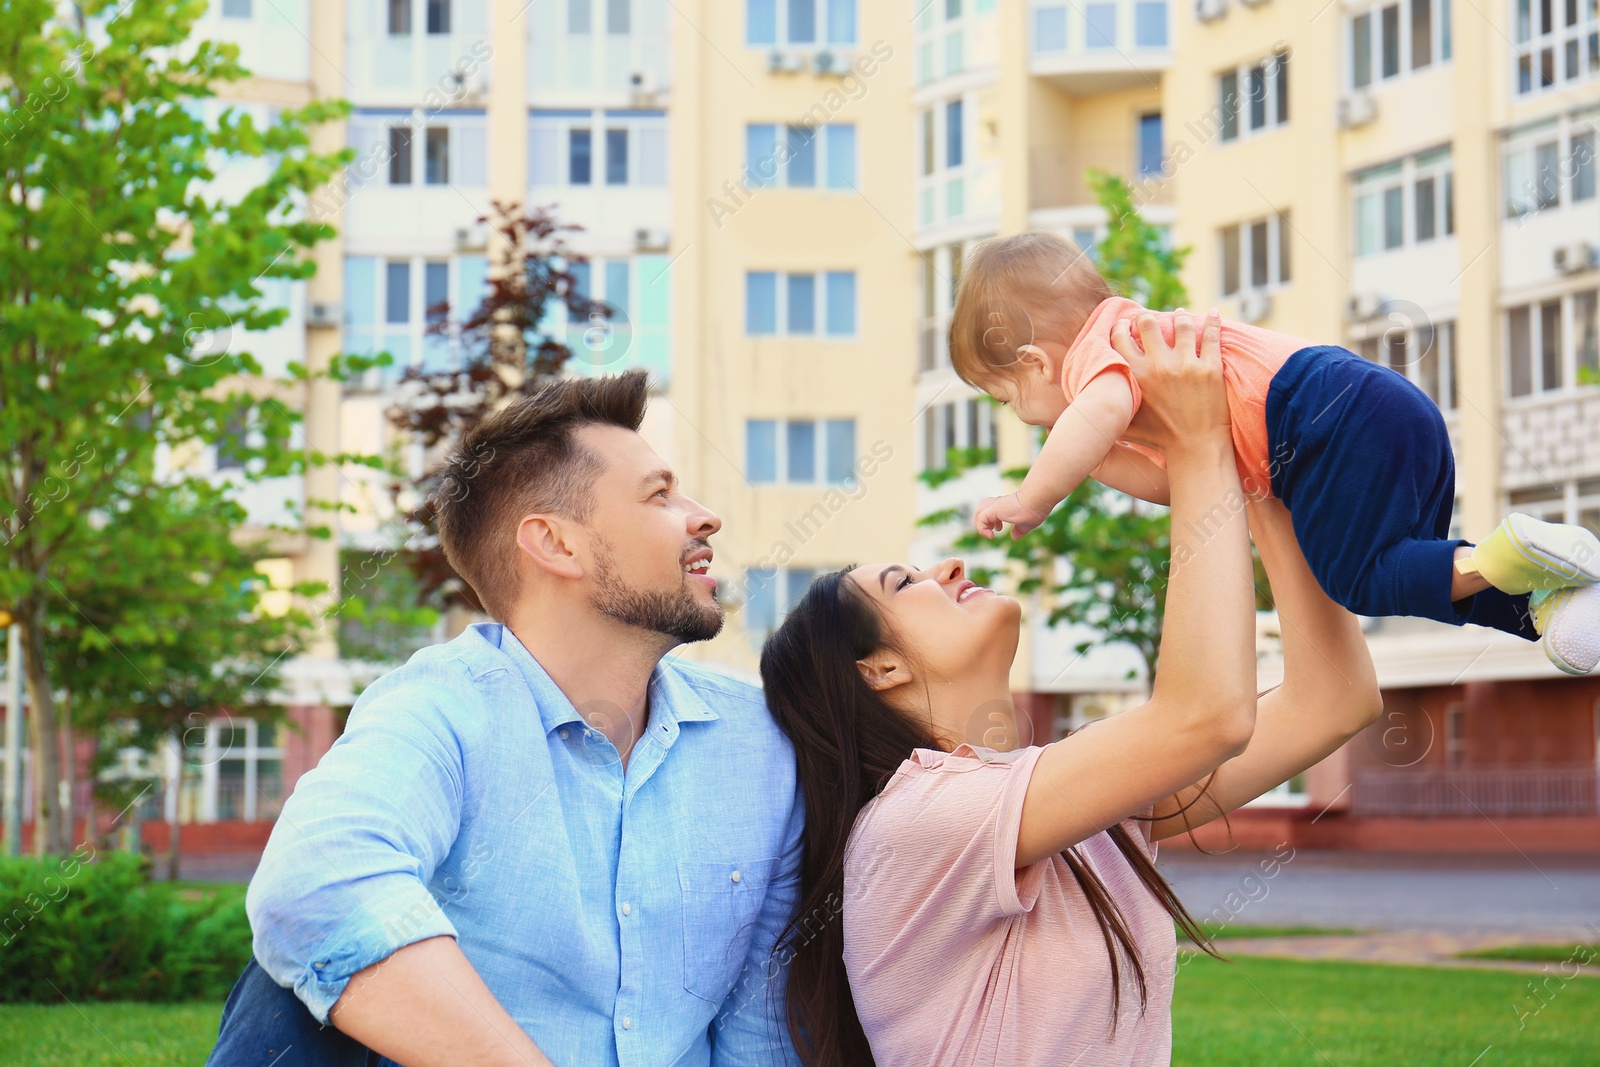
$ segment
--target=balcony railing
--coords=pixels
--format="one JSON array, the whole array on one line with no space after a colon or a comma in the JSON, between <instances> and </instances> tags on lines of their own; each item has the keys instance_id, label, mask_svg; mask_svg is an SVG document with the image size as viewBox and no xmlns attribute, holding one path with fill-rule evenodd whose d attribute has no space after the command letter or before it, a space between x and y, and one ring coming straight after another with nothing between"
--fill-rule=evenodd
<instances>
[{"instance_id":1,"label":"balcony railing","mask_svg":"<svg viewBox=\"0 0 1600 1067\"><path fill-rule=\"evenodd\" d=\"M1487 815L1517 816L1592 815L1600 812L1600 771L1592 764L1576 766L1515 769L1457 770L1389 770L1358 772L1354 775L1351 801L1353 814L1364 816L1406 816L1439 817Z\"/></svg>"}]
</instances>

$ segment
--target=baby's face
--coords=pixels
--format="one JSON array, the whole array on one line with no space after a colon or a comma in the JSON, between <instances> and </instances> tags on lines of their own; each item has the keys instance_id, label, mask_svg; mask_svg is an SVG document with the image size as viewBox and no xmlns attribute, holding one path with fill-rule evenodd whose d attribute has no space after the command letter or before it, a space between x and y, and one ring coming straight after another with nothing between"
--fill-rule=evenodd
<instances>
[{"instance_id":1,"label":"baby's face","mask_svg":"<svg viewBox=\"0 0 1600 1067\"><path fill-rule=\"evenodd\" d=\"M1020 347L1017 362L989 386L989 395L1011 409L1021 421L1031 426L1052 427L1068 405L1059 383L1060 366L1065 356L1065 347L1048 340Z\"/></svg>"}]
</instances>

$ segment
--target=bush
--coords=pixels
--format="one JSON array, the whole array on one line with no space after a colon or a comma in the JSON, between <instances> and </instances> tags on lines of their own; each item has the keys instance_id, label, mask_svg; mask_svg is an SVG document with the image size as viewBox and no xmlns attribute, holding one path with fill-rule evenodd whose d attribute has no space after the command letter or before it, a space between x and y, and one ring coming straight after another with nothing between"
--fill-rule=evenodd
<instances>
[{"instance_id":1,"label":"bush","mask_svg":"<svg viewBox=\"0 0 1600 1067\"><path fill-rule=\"evenodd\" d=\"M188 900L169 886L148 881L148 862L125 854L96 855L87 844L70 856L35 859L0 858L0 1003L58 1002L62 999L129 1000L161 1002L224 998L251 954L251 935L242 900L233 895Z\"/></svg>"}]
</instances>

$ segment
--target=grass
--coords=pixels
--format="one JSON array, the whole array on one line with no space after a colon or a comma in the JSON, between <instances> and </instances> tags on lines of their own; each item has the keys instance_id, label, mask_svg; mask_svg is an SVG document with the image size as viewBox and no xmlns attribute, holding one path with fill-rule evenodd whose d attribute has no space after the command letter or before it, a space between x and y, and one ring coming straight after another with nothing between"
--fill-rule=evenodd
<instances>
[{"instance_id":1,"label":"grass","mask_svg":"<svg viewBox=\"0 0 1600 1067\"><path fill-rule=\"evenodd\" d=\"M89 1067L192 1067L203 1062L214 1045L222 1006L208 1003L166 1004L109 1003L82 1003L74 1006L0 1005L0 1065L7 1067Z\"/></svg>"},{"instance_id":2,"label":"grass","mask_svg":"<svg viewBox=\"0 0 1600 1067\"><path fill-rule=\"evenodd\" d=\"M1595 961L1600 955L1600 945L1574 944L1549 944L1515 945L1458 953L1458 958L1474 959L1587 964Z\"/></svg>"},{"instance_id":3,"label":"grass","mask_svg":"<svg viewBox=\"0 0 1600 1067\"><path fill-rule=\"evenodd\" d=\"M1600 1018L1600 980L1545 980L1538 999L1529 994L1529 975L1505 972L1247 958L1228 963L1185 953L1174 1006L1174 1067L1254 1067L1261 1064L1312 1064L1327 1067L1521 1067L1595 1063L1595 1020ZM76 1006L0 1006L0 1067L162 1067L202 1063L214 1043L221 1005L209 1003L166 1005L86 1003Z\"/></svg>"},{"instance_id":4,"label":"grass","mask_svg":"<svg viewBox=\"0 0 1600 1067\"><path fill-rule=\"evenodd\" d=\"M1261 1064L1313 1064L1322 1067L1389 1067L1509 1067L1595 1064L1597 1044L1595 1019L1600 1018L1600 981L1584 978L1548 981L1535 999L1526 973L1246 958L1227 963L1196 955L1180 969L1174 1007L1174 1067L1254 1067Z\"/></svg>"},{"instance_id":5,"label":"grass","mask_svg":"<svg viewBox=\"0 0 1600 1067\"><path fill-rule=\"evenodd\" d=\"M1311 936L1348 936L1366 933L1360 929L1308 926L1283 926L1255 925L1249 926L1201 921L1199 925L1204 933L1213 940L1224 939L1250 939ZM1177 932L1180 941L1188 941L1180 927Z\"/></svg>"}]
</instances>

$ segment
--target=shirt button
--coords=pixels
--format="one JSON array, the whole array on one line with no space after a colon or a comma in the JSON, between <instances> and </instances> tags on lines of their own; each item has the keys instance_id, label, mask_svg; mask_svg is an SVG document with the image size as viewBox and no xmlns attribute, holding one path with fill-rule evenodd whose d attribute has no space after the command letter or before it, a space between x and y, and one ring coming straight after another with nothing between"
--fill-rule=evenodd
<instances>
[{"instance_id":1,"label":"shirt button","mask_svg":"<svg viewBox=\"0 0 1600 1067\"><path fill-rule=\"evenodd\" d=\"M567 730L564 728L558 731L559 738L563 740L567 740L569 735Z\"/></svg>"},{"instance_id":2,"label":"shirt button","mask_svg":"<svg viewBox=\"0 0 1600 1067\"><path fill-rule=\"evenodd\" d=\"M622 1021L623 1029L627 1030L631 1029L631 1017L625 1015Z\"/></svg>"},{"instance_id":3,"label":"shirt button","mask_svg":"<svg viewBox=\"0 0 1600 1067\"><path fill-rule=\"evenodd\" d=\"M740 872L738 870L734 870L731 875L731 880L735 883L740 882L742 877Z\"/></svg>"},{"instance_id":4,"label":"shirt button","mask_svg":"<svg viewBox=\"0 0 1600 1067\"><path fill-rule=\"evenodd\" d=\"M623 902L621 909L623 915L627 916L631 914L631 904L628 902Z\"/></svg>"}]
</instances>

